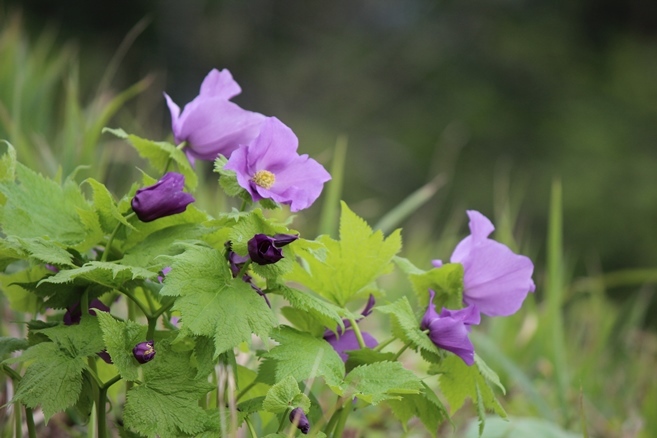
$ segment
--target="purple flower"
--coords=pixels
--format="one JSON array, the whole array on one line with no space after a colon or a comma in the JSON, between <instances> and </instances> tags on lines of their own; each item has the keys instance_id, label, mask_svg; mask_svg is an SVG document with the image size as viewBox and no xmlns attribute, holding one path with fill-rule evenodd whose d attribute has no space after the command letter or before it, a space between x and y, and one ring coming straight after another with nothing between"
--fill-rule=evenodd
<instances>
[{"instance_id":1,"label":"purple flower","mask_svg":"<svg viewBox=\"0 0 657 438\"><path fill-rule=\"evenodd\" d=\"M154 340L150 340L137 344L133 349L133 355L137 361L141 364L145 364L153 359L156 353L154 349Z\"/></svg>"},{"instance_id":2,"label":"purple flower","mask_svg":"<svg viewBox=\"0 0 657 438\"><path fill-rule=\"evenodd\" d=\"M463 299L466 304L476 306L477 310L488 316L507 316L517 312L529 292L535 292L535 285L532 279L534 265L528 257L513 253L507 246L488 238L495 228L488 218L475 210L468 210L470 234L459 243L452 254L450 259L451 263L462 263L464 270L464 286ZM439 268L442 264L441 260L434 260L433 265Z\"/></svg>"},{"instance_id":3,"label":"purple flower","mask_svg":"<svg viewBox=\"0 0 657 438\"><path fill-rule=\"evenodd\" d=\"M162 283L167 274L172 270L172 268L167 266L168 267L163 268L157 278L159 283Z\"/></svg>"},{"instance_id":4,"label":"purple flower","mask_svg":"<svg viewBox=\"0 0 657 438\"><path fill-rule=\"evenodd\" d=\"M169 172L162 177L158 182L153 185L139 189L136 193L132 201L132 208L142 222L149 222L164 217L184 212L189 204L195 201L194 197L191 194L183 192L184 182L184 175L173 172Z\"/></svg>"},{"instance_id":5,"label":"purple flower","mask_svg":"<svg viewBox=\"0 0 657 438\"><path fill-rule=\"evenodd\" d=\"M248 249L249 255L252 261L260 265L264 265L276 263L283 257L281 249L283 247L298 239L298 235L278 234L272 237L262 234L256 234L253 238L248 241Z\"/></svg>"},{"instance_id":6,"label":"purple flower","mask_svg":"<svg viewBox=\"0 0 657 438\"><path fill-rule=\"evenodd\" d=\"M333 348L345 363L348 359L347 351L356 350L361 349L356 335L351 326L351 322L345 319L343 322L345 328L337 327L336 332L329 330L325 330L323 337ZM378 345L377 340L371 335L365 331L361 331L362 338L366 347L373 348ZM361 313L361 317L356 321L359 321L370 314L374 306L375 302L374 296L370 295L365 308Z\"/></svg>"},{"instance_id":7,"label":"purple flower","mask_svg":"<svg viewBox=\"0 0 657 438\"><path fill-rule=\"evenodd\" d=\"M289 419L291 423L296 424L298 429L304 434L308 434L310 428L310 424L307 417L301 408L297 407L290 412Z\"/></svg>"},{"instance_id":8,"label":"purple flower","mask_svg":"<svg viewBox=\"0 0 657 438\"><path fill-rule=\"evenodd\" d=\"M250 256L240 256L233 251L232 250L230 240L223 245L227 248L227 253L226 257L229 261L229 265L233 278L237 277L246 262L250 260ZM271 304L265 293L259 287L254 284L250 275L243 273L242 280L250 285L259 295L263 297L269 307L271 308Z\"/></svg>"},{"instance_id":9,"label":"purple flower","mask_svg":"<svg viewBox=\"0 0 657 438\"><path fill-rule=\"evenodd\" d=\"M97 356L98 356L104 361L108 364L113 364L113 362L110 355L109 354L106 349L105 349L98 353L97 352Z\"/></svg>"},{"instance_id":10,"label":"purple flower","mask_svg":"<svg viewBox=\"0 0 657 438\"><path fill-rule=\"evenodd\" d=\"M451 352L458 356L470 367L474 362L474 347L468 337L470 325L477 325L480 321L480 314L474 305L470 305L464 309L456 310L451 310L443 308L440 314L435 311L433 301L435 293L433 290L429 290L430 296L429 304L421 323L421 330L429 330L428 336L434 344L438 347Z\"/></svg>"},{"instance_id":11,"label":"purple flower","mask_svg":"<svg viewBox=\"0 0 657 438\"><path fill-rule=\"evenodd\" d=\"M82 312L79 302L70 307L67 307L67 311L64 315L63 320L64 324L68 326L73 325L79 324L81 320ZM88 313L93 316L96 316L96 312L92 309L97 309L105 312L109 312L110 308L98 299L93 299L89 304Z\"/></svg>"},{"instance_id":12,"label":"purple flower","mask_svg":"<svg viewBox=\"0 0 657 438\"><path fill-rule=\"evenodd\" d=\"M261 124L266 117L261 114L248 111L229 101L233 97L241 93L241 89L227 69L220 71L213 69L205 78L201 86L199 95L186 105L181 113L180 109L165 92L164 96L171 114L172 128L176 143L187 142L186 151L192 165L195 159L213 160L220 154L230 158L233 151L241 144L248 144L258 135Z\"/></svg>"},{"instance_id":13,"label":"purple flower","mask_svg":"<svg viewBox=\"0 0 657 438\"><path fill-rule=\"evenodd\" d=\"M239 185L249 192L254 202L264 199L271 199L278 203L290 205L291 211L295 212L309 207L320 195L325 182L331 179L330 175L319 163L305 155L297 155L298 139L291 130L276 118L272 117L266 119L261 126L260 135L247 145L241 145L230 157L224 168L235 171Z\"/></svg>"}]
</instances>

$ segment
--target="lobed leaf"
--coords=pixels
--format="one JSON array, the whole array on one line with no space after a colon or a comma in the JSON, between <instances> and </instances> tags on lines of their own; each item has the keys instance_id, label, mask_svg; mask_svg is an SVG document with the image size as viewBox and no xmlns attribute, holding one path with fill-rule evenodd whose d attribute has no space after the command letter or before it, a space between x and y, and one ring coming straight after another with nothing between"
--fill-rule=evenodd
<instances>
[{"instance_id":1,"label":"lobed leaf","mask_svg":"<svg viewBox=\"0 0 657 438\"><path fill-rule=\"evenodd\" d=\"M394 399L401 399L403 394L419 394L422 388L422 381L410 371L406 369L398 362L377 362L371 364L359 366L353 369L345 378L345 385L349 387L346 391L353 390L353 396L369 403L375 405L385 400Z\"/></svg>"}]
</instances>

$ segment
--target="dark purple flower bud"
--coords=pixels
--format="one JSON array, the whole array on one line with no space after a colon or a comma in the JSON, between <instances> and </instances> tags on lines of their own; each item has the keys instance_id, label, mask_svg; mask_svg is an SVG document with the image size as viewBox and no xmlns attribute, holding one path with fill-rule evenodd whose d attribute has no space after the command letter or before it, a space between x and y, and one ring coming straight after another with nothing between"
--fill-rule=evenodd
<instances>
[{"instance_id":1,"label":"dark purple flower bud","mask_svg":"<svg viewBox=\"0 0 657 438\"><path fill-rule=\"evenodd\" d=\"M144 364L152 360L157 352L154 349L154 340L150 340L137 344L133 349L133 354L135 358L140 364Z\"/></svg>"},{"instance_id":2,"label":"dark purple flower bud","mask_svg":"<svg viewBox=\"0 0 657 438\"><path fill-rule=\"evenodd\" d=\"M70 307L67 307L67 311L64 315L63 320L64 324L68 326L73 325L79 324L81 320L82 312L79 302ZM98 299L93 299L89 304L89 309L88 311L91 316L96 316L96 312L92 309L97 309L102 311L109 312L110 308L103 303Z\"/></svg>"},{"instance_id":3,"label":"dark purple flower bud","mask_svg":"<svg viewBox=\"0 0 657 438\"><path fill-rule=\"evenodd\" d=\"M296 423L298 429L304 434L308 434L310 428L310 424L305 414L302 409L297 407L290 412L289 419L292 424Z\"/></svg>"},{"instance_id":4,"label":"dark purple flower bud","mask_svg":"<svg viewBox=\"0 0 657 438\"><path fill-rule=\"evenodd\" d=\"M45 268L54 273L58 273L59 272L59 268L51 264L45 264Z\"/></svg>"},{"instance_id":5,"label":"dark purple flower bud","mask_svg":"<svg viewBox=\"0 0 657 438\"><path fill-rule=\"evenodd\" d=\"M96 354L104 361L108 364L113 364L113 362L110 355L109 354L106 349L105 349L100 352Z\"/></svg>"},{"instance_id":6,"label":"dark purple flower bud","mask_svg":"<svg viewBox=\"0 0 657 438\"><path fill-rule=\"evenodd\" d=\"M184 182L184 175L173 172L169 172L162 177L158 182L153 185L139 189L136 193L132 201L132 208L142 222L149 222L164 217L184 212L186 209L187 205L195 201L194 197L191 194L183 192Z\"/></svg>"},{"instance_id":7,"label":"dark purple flower bud","mask_svg":"<svg viewBox=\"0 0 657 438\"><path fill-rule=\"evenodd\" d=\"M253 238L248 241L248 251L252 261L260 265L264 265L276 263L283 257L281 248L289 244L299 237L295 235L278 234L273 237L268 236L264 234L256 234Z\"/></svg>"}]
</instances>

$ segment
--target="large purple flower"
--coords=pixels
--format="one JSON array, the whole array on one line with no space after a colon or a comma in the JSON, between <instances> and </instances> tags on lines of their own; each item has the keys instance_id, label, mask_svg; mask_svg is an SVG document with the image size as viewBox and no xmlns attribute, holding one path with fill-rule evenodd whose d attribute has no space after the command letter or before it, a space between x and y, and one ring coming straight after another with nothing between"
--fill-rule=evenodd
<instances>
[{"instance_id":1,"label":"large purple flower","mask_svg":"<svg viewBox=\"0 0 657 438\"><path fill-rule=\"evenodd\" d=\"M220 154L229 157L234 150L241 144L248 144L258 135L261 124L265 118L263 114L247 111L228 100L241 93L241 89L227 69L220 71L213 69L206 77L201 86L199 95L186 105L181 113L180 109L166 93L164 95L171 114L173 134L177 143L187 141L186 151L188 156L193 164L195 158L205 160L213 160Z\"/></svg>"},{"instance_id":2,"label":"large purple flower","mask_svg":"<svg viewBox=\"0 0 657 438\"><path fill-rule=\"evenodd\" d=\"M467 210L470 220L469 225L471 233L458 244L451 256L451 263L461 263L464 268L464 286L463 299L466 304L475 306L480 312L489 316L507 316L517 312L529 292L535 292L535 285L532 279L534 265L528 257L516 254L505 245L488 238L495 228L488 218L475 210ZM432 263L437 267L442 265L441 260L436 260Z\"/></svg>"},{"instance_id":3,"label":"large purple flower","mask_svg":"<svg viewBox=\"0 0 657 438\"><path fill-rule=\"evenodd\" d=\"M298 139L291 129L275 118L266 118L261 127L260 134L249 145L242 145L233 152L224 169L236 171L238 184L249 192L254 202L267 198L279 203L290 205L291 211L295 212L309 207L320 195L325 182L331 179L330 175L319 163L305 155L297 155Z\"/></svg>"},{"instance_id":4,"label":"large purple flower","mask_svg":"<svg viewBox=\"0 0 657 438\"><path fill-rule=\"evenodd\" d=\"M184 175L173 172L168 172L158 182L153 185L139 189L136 193L131 203L132 208L142 222L149 222L164 217L184 212L189 204L195 201L194 197L190 193L183 192L184 182Z\"/></svg>"},{"instance_id":5,"label":"large purple flower","mask_svg":"<svg viewBox=\"0 0 657 438\"><path fill-rule=\"evenodd\" d=\"M443 308L439 315L435 310L433 300L435 293L433 290L429 290L430 298L427 310L421 322L421 330L429 330L428 335L432 342L438 347L451 352L458 356L470 367L474 362L474 347L468 337L470 325L476 325L480 323L480 314L474 305L470 305L464 309L456 310L452 310Z\"/></svg>"},{"instance_id":6,"label":"large purple flower","mask_svg":"<svg viewBox=\"0 0 657 438\"><path fill-rule=\"evenodd\" d=\"M348 359L347 351L356 350L361 349L356 335L352 328L350 320L343 320L344 330L340 327L337 327L336 332L327 329L322 337L329 343L342 359L345 363ZM362 338L366 347L373 348L378 345L377 340L371 335L365 331L361 331ZM371 313L375 303L374 295L370 295L366 306L362 312L360 320L367 316Z\"/></svg>"}]
</instances>

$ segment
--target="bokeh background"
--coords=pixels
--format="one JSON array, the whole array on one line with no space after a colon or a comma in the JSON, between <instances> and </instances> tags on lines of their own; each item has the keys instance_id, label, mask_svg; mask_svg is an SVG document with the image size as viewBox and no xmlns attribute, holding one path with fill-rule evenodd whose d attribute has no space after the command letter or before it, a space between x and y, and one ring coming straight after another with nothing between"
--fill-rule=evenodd
<instances>
[{"instance_id":1,"label":"bokeh background","mask_svg":"<svg viewBox=\"0 0 657 438\"><path fill-rule=\"evenodd\" d=\"M545 406L526 406L527 386L510 395L508 411L551 420L570 430L580 430L578 419L585 417L591 436L653 436L657 399L648 374L655 367L656 304L652 284L657 278L657 4L651 0L581 0L569 2L510 0L483 1L380 0L313 2L304 1L116 0L112 2L5 0L0 5L0 135L18 146L19 158L54 176L57 157L64 157L64 174L86 159L92 167L84 172L100 172L118 194L127 188L126 169L133 169L135 156L117 141L99 134L95 120L154 140L170 138L170 117L161 92L166 91L181 106L196 96L201 81L211 68L228 68L244 91L235 100L242 107L281 119L299 135L301 151L329 164L338 137L348 141L344 200L372 224L421 186L439 176L440 188L432 199L402 224L410 258L425 268L431 258L447 258L454 242L465 232L465 209L476 209L497 220L503 240L536 260L538 289L532 311L508 322L491 324L490 335L502 348L514 367L503 367L502 378L511 388L521 369ZM548 353L553 335L546 334L534 353L518 352L517 334L544 316L541 305L549 301L544 281L551 276L545 268L551 189L555 180L561 181L563 210L562 299L557 307L564 312L562 347L568 350L570 383L561 395L551 385L560 372ZM548 414L571 406L571 415ZM100 142L104 149L89 151L86 145ZM588 407L577 400L590 398Z\"/></svg>"}]
</instances>

